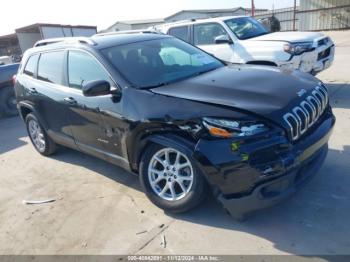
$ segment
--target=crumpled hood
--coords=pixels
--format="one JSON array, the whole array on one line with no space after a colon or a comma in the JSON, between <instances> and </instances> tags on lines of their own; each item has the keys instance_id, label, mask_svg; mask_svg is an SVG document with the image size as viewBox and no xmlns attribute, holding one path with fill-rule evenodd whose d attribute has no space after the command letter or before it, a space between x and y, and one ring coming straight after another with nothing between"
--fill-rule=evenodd
<instances>
[{"instance_id":1,"label":"crumpled hood","mask_svg":"<svg viewBox=\"0 0 350 262\"><path fill-rule=\"evenodd\" d=\"M315 88L319 81L311 75L296 71L285 73L276 68L265 66L237 65L224 67L183 81L152 89L152 92L163 95L214 104L227 106L241 110L250 112L280 123L283 115L302 100L311 90ZM300 98L297 93L304 88L306 93Z\"/></svg>"},{"instance_id":2,"label":"crumpled hood","mask_svg":"<svg viewBox=\"0 0 350 262\"><path fill-rule=\"evenodd\" d=\"M326 35L323 34L318 32L274 32L276 33L272 33L264 35L249 39L249 41L277 41L296 42L310 42L322 37Z\"/></svg>"}]
</instances>

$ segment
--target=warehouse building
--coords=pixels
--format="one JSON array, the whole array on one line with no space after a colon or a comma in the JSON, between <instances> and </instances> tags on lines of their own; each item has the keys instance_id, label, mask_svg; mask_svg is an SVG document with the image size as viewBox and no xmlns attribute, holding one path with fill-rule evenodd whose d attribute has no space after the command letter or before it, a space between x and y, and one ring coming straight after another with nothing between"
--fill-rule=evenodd
<instances>
[{"instance_id":1,"label":"warehouse building","mask_svg":"<svg viewBox=\"0 0 350 262\"><path fill-rule=\"evenodd\" d=\"M262 9L255 9L255 16L258 20L275 16L280 22L281 31L289 31L293 30L306 31L336 30L341 29L350 29L350 0L299 0L299 6L293 6L285 8L272 10ZM194 19L203 19L224 16L252 15L252 11L250 8L236 7L237 8L225 9L210 9L188 10L183 10L176 13L163 19L133 20L131 21L119 21L102 32L113 31L131 30L138 29L145 29L158 24Z\"/></svg>"},{"instance_id":2,"label":"warehouse building","mask_svg":"<svg viewBox=\"0 0 350 262\"><path fill-rule=\"evenodd\" d=\"M183 10L165 18L165 22L174 22L183 20L196 19L201 19L217 17L226 16L250 15L251 15L251 9L249 8L237 7L238 8L222 9L214 9L192 10ZM267 9L255 9L256 12L260 12L267 11Z\"/></svg>"},{"instance_id":3,"label":"warehouse building","mask_svg":"<svg viewBox=\"0 0 350 262\"><path fill-rule=\"evenodd\" d=\"M38 41L44 39L61 37L84 36L88 37L96 34L97 30L96 26L80 26L82 25L77 26L56 24L45 24L41 23L39 24L35 24L20 28L16 29L16 33L19 43L20 47L23 52L34 45Z\"/></svg>"},{"instance_id":4,"label":"warehouse building","mask_svg":"<svg viewBox=\"0 0 350 262\"><path fill-rule=\"evenodd\" d=\"M101 33L106 32L120 31L131 30L145 29L152 26L158 25L164 23L164 19L162 18L158 19L150 19L136 20L118 21L111 26L106 29L101 31Z\"/></svg>"},{"instance_id":5,"label":"warehouse building","mask_svg":"<svg viewBox=\"0 0 350 262\"><path fill-rule=\"evenodd\" d=\"M93 35L97 33L97 26L83 26L79 25L77 26L56 24L38 23L31 25L16 29L14 34L0 36L0 55L13 56L19 56L28 49L32 47L37 41L44 39L61 37L84 36L88 37Z\"/></svg>"},{"instance_id":6,"label":"warehouse building","mask_svg":"<svg viewBox=\"0 0 350 262\"><path fill-rule=\"evenodd\" d=\"M193 19L202 19L207 18L224 16L245 15L251 15L251 9L240 7L235 8L225 9L214 9L192 10L183 10L165 18L154 19L134 20L122 21L118 21L114 24L106 29L100 32L108 32L129 30L133 30L146 29L150 27L164 23ZM267 11L267 9L256 9L256 11Z\"/></svg>"},{"instance_id":7,"label":"warehouse building","mask_svg":"<svg viewBox=\"0 0 350 262\"><path fill-rule=\"evenodd\" d=\"M0 56L20 56L21 54L22 53L20 48L19 45L18 39L16 34L10 34L8 35L0 36Z\"/></svg>"},{"instance_id":8,"label":"warehouse building","mask_svg":"<svg viewBox=\"0 0 350 262\"><path fill-rule=\"evenodd\" d=\"M289 31L293 30L306 31L336 30L343 29L350 29L350 0L299 0L299 6L273 10L261 9L255 9L255 17L258 19L265 19L274 16L280 21L280 25L281 31ZM15 34L0 36L0 56L7 55L19 55L32 46L38 40L55 37L80 36L90 36L96 33L96 26L77 26L54 24L35 24L29 26L17 29ZM118 21L111 26L100 32L146 29L152 26L177 21L195 19L202 19L214 17L244 15L252 15L252 10L249 8L237 7L228 9L211 9L189 10L183 10L164 18L136 20Z\"/></svg>"}]
</instances>

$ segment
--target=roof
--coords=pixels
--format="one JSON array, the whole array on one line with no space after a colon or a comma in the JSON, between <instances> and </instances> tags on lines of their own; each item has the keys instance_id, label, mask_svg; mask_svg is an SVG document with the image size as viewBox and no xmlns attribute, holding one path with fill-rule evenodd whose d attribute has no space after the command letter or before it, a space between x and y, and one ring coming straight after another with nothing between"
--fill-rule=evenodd
<instances>
[{"instance_id":1,"label":"roof","mask_svg":"<svg viewBox=\"0 0 350 262\"><path fill-rule=\"evenodd\" d=\"M170 38L172 37L168 35L149 33L137 33L133 34L116 34L96 35L90 38L97 43L96 48L101 49L113 46L128 44L136 42L146 41L159 39L166 38Z\"/></svg>"},{"instance_id":2,"label":"roof","mask_svg":"<svg viewBox=\"0 0 350 262\"><path fill-rule=\"evenodd\" d=\"M251 8L235 7L237 8L215 9L192 9L182 10L176 13L165 18L163 19L165 20L169 19L180 14L181 13L187 12L196 13L218 13L233 12L237 11L241 9L250 12L251 10ZM266 11L269 9L255 9L255 11Z\"/></svg>"},{"instance_id":3,"label":"roof","mask_svg":"<svg viewBox=\"0 0 350 262\"><path fill-rule=\"evenodd\" d=\"M49 44L42 44L42 46L39 42L38 46L31 49L28 53L59 48L63 46L65 47L70 46L78 47L77 46L94 48L97 49L102 49L114 46L127 44L144 41L160 39L165 38L171 38L171 36L151 33L142 33L138 34L115 34L97 35L90 37L72 37L60 38L48 40L43 40L41 41Z\"/></svg>"},{"instance_id":4,"label":"roof","mask_svg":"<svg viewBox=\"0 0 350 262\"><path fill-rule=\"evenodd\" d=\"M89 29L93 29L97 30L97 28L96 26L78 25L69 25L59 24L41 23L34 23L36 24L29 25L24 27L18 28L14 31L19 32L24 32L34 30L36 30L40 27L44 27L42 26L49 27L63 27L76 28Z\"/></svg>"}]
</instances>

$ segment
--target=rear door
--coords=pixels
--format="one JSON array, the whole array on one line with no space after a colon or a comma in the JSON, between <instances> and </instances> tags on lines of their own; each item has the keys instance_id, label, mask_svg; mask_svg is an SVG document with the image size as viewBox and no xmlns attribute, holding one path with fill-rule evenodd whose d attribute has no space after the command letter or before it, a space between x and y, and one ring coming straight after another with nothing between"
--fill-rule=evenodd
<instances>
[{"instance_id":1,"label":"rear door","mask_svg":"<svg viewBox=\"0 0 350 262\"><path fill-rule=\"evenodd\" d=\"M58 51L53 51L41 53L38 59L37 71L32 73L30 67L32 67L31 57L24 69L24 74L31 75L31 79L27 79L26 88L34 106L49 135L56 141L68 146L74 146L74 141L67 116L68 108L64 101L65 93L67 88L63 84L63 72L65 56L65 50L56 50Z\"/></svg>"}]
</instances>

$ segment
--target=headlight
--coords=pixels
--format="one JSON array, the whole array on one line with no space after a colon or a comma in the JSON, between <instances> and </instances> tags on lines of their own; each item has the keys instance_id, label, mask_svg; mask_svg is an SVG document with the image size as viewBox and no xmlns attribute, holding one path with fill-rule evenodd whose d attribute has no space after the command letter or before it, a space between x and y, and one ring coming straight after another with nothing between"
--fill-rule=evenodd
<instances>
[{"instance_id":1,"label":"headlight","mask_svg":"<svg viewBox=\"0 0 350 262\"><path fill-rule=\"evenodd\" d=\"M312 51L314 48L313 49L313 44L309 42L305 42L307 43L297 43L291 44L289 43L284 45L284 51L289 53L293 55L298 55L308 51Z\"/></svg>"},{"instance_id":2,"label":"headlight","mask_svg":"<svg viewBox=\"0 0 350 262\"><path fill-rule=\"evenodd\" d=\"M207 129L212 136L227 138L234 137L250 136L265 132L269 130L264 124L250 121L239 121L223 119L204 117L203 120L203 124Z\"/></svg>"}]
</instances>

